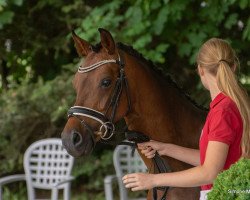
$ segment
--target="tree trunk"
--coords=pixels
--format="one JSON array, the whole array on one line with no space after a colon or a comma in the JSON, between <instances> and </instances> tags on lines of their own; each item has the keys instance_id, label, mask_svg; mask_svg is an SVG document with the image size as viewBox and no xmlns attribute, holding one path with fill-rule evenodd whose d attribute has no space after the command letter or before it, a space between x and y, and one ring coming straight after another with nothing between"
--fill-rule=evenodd
<instances>
[{"instance_id":1,"label":"tree trunk","mask_svg":"<svg viewBox=\"0 0 250 200\"><path fill-rule=\"evenodd\" d=\"M7 90L8 89L8 85L7 76L8 75L7 62L3 60L0 60L0 69L1 81L1 85L3 90Z\"/></svg>"}]
</instances>

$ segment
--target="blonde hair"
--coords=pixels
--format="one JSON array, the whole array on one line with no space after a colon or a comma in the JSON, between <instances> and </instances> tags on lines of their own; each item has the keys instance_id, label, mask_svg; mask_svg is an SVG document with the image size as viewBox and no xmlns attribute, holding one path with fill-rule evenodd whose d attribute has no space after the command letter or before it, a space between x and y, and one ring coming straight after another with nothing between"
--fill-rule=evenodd
<instances>
[{"instance_id":1,"label":"blonde hair","mask_svg":"<svg viewBox=\"0 0 250 200\"><path fill-rule=\"evenodd\" d=\"M198 53L197 60L197 64L201 67L205 68L212 74L216 77L218 87L223 93L231 98L236 104L238 108L242 118L243 122L243 133L241 143L242 153L242 157L250 158L250 109L248 97L246 91L242 88L238 82L235 72L237 67L239 67L239 61L234 51L230 45L224 40L216 38L212 38L203 44L201 48Z\"/></svg>"}]
</instances>

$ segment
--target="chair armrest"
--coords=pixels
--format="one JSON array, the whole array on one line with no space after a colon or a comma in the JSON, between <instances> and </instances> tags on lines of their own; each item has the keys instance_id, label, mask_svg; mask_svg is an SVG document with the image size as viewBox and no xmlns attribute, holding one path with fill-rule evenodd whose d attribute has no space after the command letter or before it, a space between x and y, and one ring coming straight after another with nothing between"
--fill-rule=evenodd
<instances>
[{"instance_id":1,"label":"chair armrest","mask_svg":"<svg viewBox=\"0 0 250 200\"><path fill-rule=\"evenodd\" d=\"M26 178L25 174L17 174L15 175L11 175L1 178L0 179L0 200L2 200L2 186L13 182L20 181L25 181L26 179Z\"/></svg>"},{"instance_id":2,"label":"chair armrest","mask_svg":"<svg viewBox=\"0 0 250 200\"><path fill-rule=\"evenodd\" d=\"M67 179L65 179L55 184L53 187L56 188L66 183L70 182L75 179L74 177L70 177Z\"/></svg>"},{"instance_id":3,"label":"chair armrest","mask_svg":"<svg viewBox=\"0 0 250 200\"><path fill-rule=\"evenodd\" d=\"M106 176L104 180L104 184L109 184L113 182L115 179L116 181L118 177L115 175L110 175Z\"/></svg>"},{"instance_id":4,"label":"chair armrest","mask_svg":"<svg viewBox=\"0 0 250 200\"><path fill-rule=\"evenodd\" d=\"M118 177L115 175L109 175L105 177L104 181L105 197L106 200L113 200L113 192L112 183L115 179L116 181Z\"/></svg>"},{"instance_id":5,"label":"chair armrest","mask_svg":"<svg viewBox=\"0 0 250 200\"><path fill-rule=\"evenodd\" d=\"M6 184L18 181L25 181L26 179L26 178L25 174L17 174L15 175L11 175L1 178L0 179L0 187Z\"/></svg>"}]
</instances>

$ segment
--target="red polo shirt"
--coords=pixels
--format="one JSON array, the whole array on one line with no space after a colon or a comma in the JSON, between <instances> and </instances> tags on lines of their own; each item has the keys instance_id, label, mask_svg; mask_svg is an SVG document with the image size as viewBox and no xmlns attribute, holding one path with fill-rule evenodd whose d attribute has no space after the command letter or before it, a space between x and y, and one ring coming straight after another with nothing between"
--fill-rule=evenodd
<instances>
[{"instance_id":1,"label":"red polo shirt","mask_svg":"<svg viewBox=\"0 0 250 200\"><path fill-rule=\"evenodd\" d=\"M231 164L235 163L241 156L241 141L243 129L243 124L241 116L237 107L235 103L227 96L226 97L223 93L219 93L210 104L210 110L207 117L206 121L201 134L199 146L200 146L200 161L202 166L204 164L207 146L209 141L216 141L224 143L228 145L229 149L226 161L223 170L225 170L229 168ZM209 190L212 188L212 184L206 185L201 186L201 190Z\"/></svg>"}]
</instances>

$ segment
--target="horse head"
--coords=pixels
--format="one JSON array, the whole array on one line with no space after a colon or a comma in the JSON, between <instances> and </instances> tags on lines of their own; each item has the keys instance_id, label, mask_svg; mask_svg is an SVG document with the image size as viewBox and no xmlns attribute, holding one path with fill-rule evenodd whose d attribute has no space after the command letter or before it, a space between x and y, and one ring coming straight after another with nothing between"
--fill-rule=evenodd
<instances>
[{"instance_id":1,"label":"horse head","mask_svg":"<svg viewBox=\"0 0 250 200\"><path fill-rule=\"evenodd\" d=\"M74 106L69 110L68 115L69 118L61 135L63 144L67 151L73 156L77 157L90 154L94 147L96 142L101 139L106 140L112 136L114 132L114 123L123 118L127 114L129 107L128 85L126 79L124 69L124 62L122 52L117 47L111 34L106 30L99 28L101 42L96 45L92 45L88 42L78 36L73 31L72 35L78 55L85 58L75 75L73 81L73 86L76 92L76 98Z\"/></svg>"}]
</instances>

